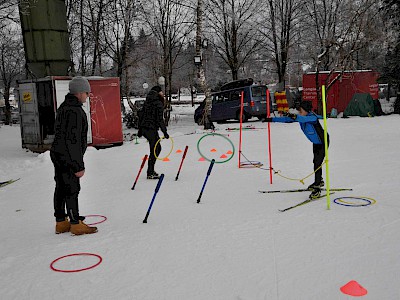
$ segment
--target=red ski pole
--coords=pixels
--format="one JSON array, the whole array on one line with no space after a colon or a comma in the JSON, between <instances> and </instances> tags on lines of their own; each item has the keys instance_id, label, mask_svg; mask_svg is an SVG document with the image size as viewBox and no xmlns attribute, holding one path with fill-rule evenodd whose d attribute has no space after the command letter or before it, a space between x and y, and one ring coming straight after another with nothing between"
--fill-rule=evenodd
<instances>
[{"instance_id":1,"label":"red ski pole","mask_svg":"<svg viewBox=\"0 0 400 300\"><path fill-rule=\"evenodd\" d=\"M176 176L175 181L177 181L182 167L183 163L187 153L188 147L189 146L186 146L184 151L182 159L180 165L178 172Z\"/></svg>"},{"instance_id":2,"label":"red ski pole","mask_svg":"<svg viewBox=\"0 0 400 300\"><path fill-rule=\"evenodd\" d=\"M146 161L148 157L148 155L146 154L143 159L138 174L132 187L131 190L134 190L135 187L140 175Z\"/></svg>"}]
</instances>

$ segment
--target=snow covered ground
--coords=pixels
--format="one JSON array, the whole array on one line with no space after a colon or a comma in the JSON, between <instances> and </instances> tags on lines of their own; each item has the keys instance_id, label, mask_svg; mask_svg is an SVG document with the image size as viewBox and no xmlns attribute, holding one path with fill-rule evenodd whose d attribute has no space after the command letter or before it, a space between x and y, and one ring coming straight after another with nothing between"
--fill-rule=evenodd
<instances>
[{"instance_id":1,"label":"snow covered ground","mask_svg":"<svg viewBox=\"0 0 400 300\"><path fill-rule=\"evenodd\" d=\"M193 122L193 107L179 106L172 111L169 133L174 138L174 147L169 162L157 161L156 170L166 175L146 225L142 223L157 183L145 179L145 169L134 191L130 189L137 174L143 156L148 153L148 145L145 140L127 142L123 146L99 151L89 148L85 156L86 172L81 183L80 210L82 215L102 214L109 219L98 225L99 233L85 236L55 235L52 202L54 186L52 164L48 153L38 155L21 149L19 126L4 126L0 128L0 181L16 178L22 178L13 184L0 188L0 299L134 299L237 300L348 299L353 298L341 293L340 287L354 279L369 291L363 299L400 300L400 219L399 184L400 116L394 115L371 118L328 119L328 128L331 139L329 162L331 187L353 188L353 192L336 192L331 199L341 196L364 196L376 199L376 204L364 207L345 207L332 203L329 211L325 198L282 213L277 211L307 199L309 193L261 194L259 190L303 188L302 183L275 176L270 186L268 171L257 169L239 169L237 154L228 163L215 165L204 191L200 204L196 203L209 166L209 162L200 162L196 146L204 131ZM312 147L300 130L298 124L271 124L273 167L287 177L302 178L312 172ZM243 154L251 160L262 162L267 168L267 124L252 120L244 125L253 125L256 129L243 131ZM58 257L79 252L98 253L104 260L95 268L77 273L61 273L50 270L50 263ZM200 147L205 154L217 158L231 149L229 143L218 135L202 139ZM61 260L55 266L62 269L84 268L96 263L98 259L90 257L73 257ZM230 138L238 151L239 132L224 129L240 127L237 122L217 125L218 132ZM175 178L182 155L175 152L187 145L189 149L178 182ZM167 140L162 142L163 151L159 157L167 156L171 143ZM87 222L96 222L102 219L90 217ZM214 147L218 152L209 152Z\"/></svg>"}]
</instances>

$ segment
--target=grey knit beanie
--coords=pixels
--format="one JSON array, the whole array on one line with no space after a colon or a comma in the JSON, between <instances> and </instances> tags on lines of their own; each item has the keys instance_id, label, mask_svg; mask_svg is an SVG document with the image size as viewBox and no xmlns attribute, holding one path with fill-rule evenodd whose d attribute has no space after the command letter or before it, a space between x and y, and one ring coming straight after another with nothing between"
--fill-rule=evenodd
<instances>
[{"instance_id":1,"label":"grey knit beanie","mask_svg":"<svg viewBox=\"0 0 400 300\"><path fill-rule=\"evenodd\" d=\"M74 94L86 92L90 93L91 91L90 85L87 79L83 77L79 76L75 77L69 82L69 90L71 94Z\"/></svg>"}]
</instances>

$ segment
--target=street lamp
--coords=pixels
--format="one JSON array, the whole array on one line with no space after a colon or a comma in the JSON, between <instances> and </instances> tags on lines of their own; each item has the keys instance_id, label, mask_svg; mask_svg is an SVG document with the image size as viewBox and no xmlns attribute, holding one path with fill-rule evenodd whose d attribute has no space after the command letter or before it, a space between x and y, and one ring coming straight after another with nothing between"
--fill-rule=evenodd
<instances>
[{"instance_id":1,"label":"street lamp","mask_svg":"<svg viewBox=\"0 0 400 300\"><path fill-rule=\"evenodd\" d=\"M196 66L197 66L201 65L202 61L202 59L200 55L195 55L194 58L194 62Z\"/></svg>"}]
</instances>

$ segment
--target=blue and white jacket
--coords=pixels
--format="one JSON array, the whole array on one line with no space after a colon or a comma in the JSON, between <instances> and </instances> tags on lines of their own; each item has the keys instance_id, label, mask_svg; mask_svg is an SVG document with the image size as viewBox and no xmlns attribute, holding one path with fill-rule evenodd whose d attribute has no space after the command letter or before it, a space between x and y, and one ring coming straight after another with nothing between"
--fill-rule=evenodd
<instances>
[{"instance_id":1,"label":"blue and white jacket","mask_svg":"<svg viewBox=\"0 0 400 300\"><path fill-rule=\"evenodd\" d=\"M297 122L300 123L300 127L303 132L310 141L314 144L324 144L324 131L321 125L318 120L323 118L317 115L313 112L309 112L306 116L297 115L296 119L294 120L291 118L286 116L284 117L276 117L272 118L272 122L289 123ZM329 143L329 134L328 136L328 145Z\"/></svg>"}]
</instances>

